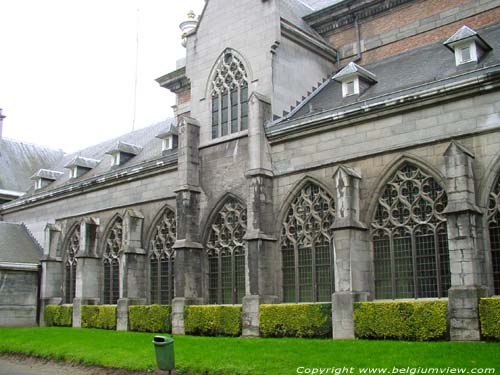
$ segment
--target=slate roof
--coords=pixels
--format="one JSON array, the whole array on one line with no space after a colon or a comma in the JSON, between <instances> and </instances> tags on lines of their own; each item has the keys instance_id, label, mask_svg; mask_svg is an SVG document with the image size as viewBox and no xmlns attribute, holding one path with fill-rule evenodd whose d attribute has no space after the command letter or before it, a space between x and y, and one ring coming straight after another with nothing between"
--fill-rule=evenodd
<instances>
[{"instance_id":1,"label":"slate roof","mask_svg":"<svg viewBox=\"0 0 500 375\"><path fill-rule=\"evenodd\" d=\"M354 75L356 73L361 76L367 80L374 82L376 82L376 76L372 73L364 68L358 65L353 62L351 62L347 65L340 71L331 78L338 81L342 81L342 77L343 78Z\"/></svg>"},{"instance_id":2,"label":"slate roof","mask_svg":"<svg viewBox=\"0 0 500 375\"><path fill-rule=\"evenodd\" d=\"M98 165L100 162L100 160L82 157L83 156L78 155L63 167L66 168L70 168L75 166L80 167L91 169Z\"/></svg>"},{"instance_id":3,"label":"slate roof","mask_svg":"<svg viewBox=\"0 0 500 375\"><path fill-rule=\"evenodd\" d=\"M23 224L16 224L4 222L0 222L0 263L21 263L38 264L42 254L40 246L36 242Z\"/></svg>"},{"instance_id":4,"label":"slate roof","mask_svg":"<svg viewBox=\"0 0 500 375\"><path fill-rule=\"evenodd\" d=\"M131 167L152 160L157 159L162 157L162 140L155 137L159 133L165 131L170 128L171 124L175 123L175 119L168 119L156 124L125 134L121 136L81 150L75 153L67 154L55 163L50 166L50 169L56 171L64 173L57 180L44 188L37 190L36 193L53 189L71 183L102 175L112 170L117 171ZM108 150L116 148L119 144L121 149L124 144L138 146L135 150L139 153L118 168L112 168L112 155L107 154ZM93 159L101 161L86 173L77 178L70 178L70 170L65 167L78 157L83 158ZM27 195L32 194L34 189L32 187Z\"/></svg>"},{"instance_id":5,"label":"slate roof","mask_svg":"<svg viewBox=\"0 0 500 375\"><path fill-rule=\"evenodd\" d=\"M40 169L31 178L32 180L37 179L39 178L51 180L56 180L64 173L56 171L47 169Z\"/></svg>"},{"instance_id":6,"label":"slate roof","mask_svg":"<svg viewBox=\"0 0 500 375\"><path fill-rule=\"evenodd\" d=\"M425 86L429 87L442 85L444 80L459 79L461 75L468 73L472 74L481 69L500 64L500 24L495 24L478 30L479 35L494 48L483 56L478 64L472 63L456 66L454 54L440 42L418 48L381 60L362 66L377 76L377 83L371 86L359 96L342 97L341 83L331 79L324 87L306 98L287 117L275 121L267 127L268 133L279 129L292 127L294 121L303 122L318 116L354 109L367 104L372 100L388 100L401 95L403 91L408 94L421 89Z\"/></svg>"},{"instance_id":7,"label":"slate roof","mask_svg":"<svg viewBox=\"0 0 500 375\"><path fill-rule=\"evenodd\" d=\"M0 139L0 190L6 190L22 192L26 191L31 187L32 183L30 179L41 168L50 169L50 166L62 159L64 154L62 150L54 150L46 147L8 139Z\"/></svg>"}]
</instances>

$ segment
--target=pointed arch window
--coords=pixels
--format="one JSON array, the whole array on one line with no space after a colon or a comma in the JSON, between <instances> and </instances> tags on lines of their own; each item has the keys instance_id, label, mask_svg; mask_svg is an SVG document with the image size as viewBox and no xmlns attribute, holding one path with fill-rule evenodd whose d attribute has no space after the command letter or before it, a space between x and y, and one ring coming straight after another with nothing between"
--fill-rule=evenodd
<instances>
[{"instance_id":1,"label":"pointed arch window","mask_svg":"<svg viewBox=\"0 0 500 375\"><path fill-rule=\"evenodd\" d=\"M493 188L489 196L488 213L488 224L490 244L492 265L493 269L494 295L500 294L500 175L499 175Z\"/></svg>"},{"instance_id":2,"label":"pointed arch window","mask_svg":"<svg viewBox=\"0 0 500 375\"><path fill-rule=\"evenodd\" d=\"M150 246L150 255L149 259L150 265L150 299L152 304L170 304L174 296L174 271L175 253L173 246L176 240L176 221L175 214L171 209L167 208L162 215L156 224Z\"/></svg>"},{"instance_id":3,"label":"pointed arch window","mask_svg":"<svg viewBox=\"0 0 500 375\"><path fill-rule=\"evenodd\" d=\"M245 207L234 198L229 198L217 214L211 227L206 247L208 256L209 304L237 304L242 303L242 299L245 294L245 256L247 249L247 242L243 238L246 233L247 223L247 211Z\"/></svg>"},{"instance_id":4,"label":"pointed arch window","mask_svg":"<svg viewBox=\"0 0 500 375\"><path fill-rule=\"evenodd\" d=\"M64 302L68 304L72 304L75 297L76 285L76 278L77 260L76 256L79 250L80 246L80 227L78 224L72 231L66 245L65 258L64 290Z\"/></svg>"},{"instance_id":5,"label":"pointed arch window","mask_svg":"<svg viewBox=\"0 0 500 375\"><path fill-rule=\"evenodd\" d=\"M335 218L335 205L334 200L326 191L316 184L308 182L298 193L291 204L283 223L280 246L282 254L283 290L284 302L312 302L329 301L333 292L333 273L331 244L333 233L333 226Z\"/></svg>"},{"instance_id":6,"label":"pointed arch window","mask_svg":"<svg viewBox=\"0 0 500 375\"><path fill-rule=\"evenodd\" d=\"M243 63L239 57L232 51L228 48L222 55L217 62L214 77L211 83L212 139L236 133L248 129L248 79L247 72Z\"/></svg>"},{"instance_id":7,"label":"pointed arch window","mask_svg":"<svg viewBox=\"0 0 500 375\"><path fill-rule=\"evenodd\" d=\"M375 295L377 299L446 297L450 286L450 277L447 230L445 218L443 212L447 204L447 196L445 191L434 179L419 168L409 164L404 164L386 185L379 200L375 216L371 226L374 253L375 275Z\"/></svg>"},{"instance_id":8,"label":"pointed arch window","mask_svg":"<svg viewBox=\"0 0 500 375\"><path fill-rule=\"evenodd\" d=\"M123 220L121 217L117 217L108 232L105 242L105 246L103 256L104 278L104 304L116 304L119 297L119 288L120 274L119 270L120 266L119 256L122 249L123 239Z\"/></svg>"}]
</instances>

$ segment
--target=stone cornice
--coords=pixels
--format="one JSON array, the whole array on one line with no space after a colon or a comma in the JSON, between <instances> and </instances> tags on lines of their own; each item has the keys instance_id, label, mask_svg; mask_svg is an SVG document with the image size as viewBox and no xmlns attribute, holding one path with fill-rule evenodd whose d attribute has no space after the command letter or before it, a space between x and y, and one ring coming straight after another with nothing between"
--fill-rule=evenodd
<instances>
[{"instance_id":1,"label":"stone cornice","mask_svg":"<svg viewBox=\"0 0 500 375\"><path fill-rule=\"evenodd\" d=\"M320 40L316 37L302 30L284 19L281 19L281 31L282 35L317 54L322 57L332 62L337 62L337 51L324 41Z\"/></svg>"},{"instance_id":2,"label":"stone cornice","mask_svg":"<svg viewBox=\"0 0 500 375\"><path fill-rule=\"evenodd\" d=\"M356 18L360 20L372 17L404 4L416 1L417 0L346 0L338 3L308 15L304 17L304 20L319 33L323 35L333 32L338 29L348 26L354 23Z\"/></svg>"},{"instance_id":3,"label":"stone cornice","mask_svg":"<svg viewBox=\"0 0 500 375\"><path fill-rule=\"evenodd\" d=\"M118 184L127 183L136 180L152 176L170 169L171 170L176 169L177 165L177 154L152 160L136 165L109 172L87 179L65 185L43 192L39 193L10 202L4 204L0 206L0 213L4 214L50 202L110 187Z\"/></svg>"},{"instance_id":4,"label":"stone cornice","mask_svg":"<svg viewBox=\"0 0 500 375\"><path fill-rule=\"evenodd\" d=\"M356 104L325 111L289 121L289 123L277 123L265 129L269 142L273 144L284 142L292 139L337 129L378 118L382 115L388 116L425 105L434 105L457 98L500 89L500 64L466 74L460 77L452 77L400 91L379 96Z\"/></svg>"},{"instance_id":5,"label":"stone cornice","mask_svg":"<svg viewBox=\"0 0 500 375\"><path fill-rule=\"evenodd\" d=\"M155 81L162 87L167 89L176 94L190 88L190 81L186 75L186 69L187 68L183 67L156 79Z\"/></svg>"}]
</instances>

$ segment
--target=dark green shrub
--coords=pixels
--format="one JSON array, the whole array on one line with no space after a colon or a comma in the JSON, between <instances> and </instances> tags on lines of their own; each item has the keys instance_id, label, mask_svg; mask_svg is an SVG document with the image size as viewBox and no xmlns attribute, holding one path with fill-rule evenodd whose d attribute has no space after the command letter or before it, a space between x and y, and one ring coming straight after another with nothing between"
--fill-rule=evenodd
<instances>
[{"instance_id":1,"label":"dark green shrub","mask_svg":"<svg viewBox=\"0 0 500 375\"><path fill-rule=\"evenodd\" d=\"M171 306L165 305L134 305L129 307L129 327L131 331L148 332L160 332L171 333Z\"/></svg>"},{"instance_id":2,"label":"dark green shrub","mask_svg":"<svg viewBox=\"0 0 500 375\"><path fill-rule=\"evenodd\" d=\"M500 298L481 298L479 306L479 313L481 325L481 332L484 337L490 339L496 340L500 340Z\"/></svg>"},{"instance_id":3,"label":"dark green shrub","mask_svg":"<svg viewBox=\"0 0 500 375\"><path fill-rule=\"evenodd\" d=\"M72 306L50 305L46 305L44 313L44 319L45 323L49 326L61 326L72 327L72 318L73 310Z\"/></svg>"},{"instance_id":4,"label":"dark green shrub","mask_svg":"<svg viewBox=\"0 0 500 375\"><path fill-rule=\"evenodd\" d=\"M241 306L186 306L184 309L184 322L186 334L208 336L237 336L241 335Z\"/></svg>"},{"instance_id":5,"label":"dark green shrub","mask_svg":"<svg viewBox=\"0 0 500 375\"><path fill-rule=\"evenodd\" d=\"M442 339L446 337L447 331L447 301L411 301L409 302L362 302L354 304L354 312L355 334L357 338L384 339L411 340L424 341Z\"/></svg>"},{"instance_id":6,"label":"dark green shrub","mask_svg":"<svg viewBox=\"0 0 500 375\"><path fill-rule=\"evenodd\" d=\"M81 305L81 324L82 328L95 328L106 329L111 330L116 329L116 306L110 305Z\"/></svg>"},{"instance_id":7,"label":"dark green shrub","mask_svg":"<svg viewBox=\"0 0 500 375\"><path fill-rule=\"evenodd\" d=\"M332 333L331 308L331 304L274 304L270 305L260 305L260 332L262 337L331 337Z\"/></svg>"}]
</instances>

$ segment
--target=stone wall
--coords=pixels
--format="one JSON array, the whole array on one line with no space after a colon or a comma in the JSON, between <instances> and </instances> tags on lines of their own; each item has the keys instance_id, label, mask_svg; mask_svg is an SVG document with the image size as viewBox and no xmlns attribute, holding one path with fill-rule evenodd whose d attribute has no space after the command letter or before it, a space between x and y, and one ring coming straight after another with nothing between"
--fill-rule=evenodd
<instances>
[{"instance_id":1,"label":"stone wall","mask_svg":"<svg viewBox=\"0 0 500 375\"><path fill-rule=\"evenodd\" d=\"M38 272L34 271L27 271L0 269L0 326L33 326L37 325L37 300L38 278Z\"/></svg>"},{"instance_id":2,"label":"stone wall","mask_svg":"<svg viewBox=\"0 0 500 375\"><path fill-rule=\"evenodd\" d=\"M413 1L359 21L362 58L363 64L409 50L424 45L446 39L465 24L473 28L478 28L497 21L500 14L500 1L496 0L456 0L450 1L430 0L428 1ZM358 53L354 23L350 21L348 25L326 32L324 36L328 39L332 46L338 50L342 59L350 59Z\"/></svg>"}]
</instances>

